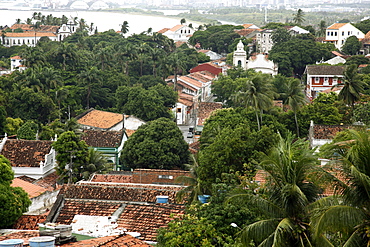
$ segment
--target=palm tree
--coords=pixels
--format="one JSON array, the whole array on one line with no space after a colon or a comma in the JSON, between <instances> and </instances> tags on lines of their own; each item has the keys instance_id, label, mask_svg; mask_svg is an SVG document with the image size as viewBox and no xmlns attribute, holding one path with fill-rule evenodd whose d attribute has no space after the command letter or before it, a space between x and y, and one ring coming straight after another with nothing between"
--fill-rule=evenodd
<instances>
[{"instance_id":1,"label":"palm tree","mask_svg":"<svg viewBox=\"0 0 370 247\"><path fill-rule=\"evenodd\" d=\"M301 82L297 79L293 78L288 78L288 80L286 84L286 91L287 92L283 93L285 100L284 105L289 105L290 109L294 112L296 127L297 133L298 138L299 136L299 129L297 117L297 112L300 108L300 107L306 103L306 98L304 92L304 85L300 83Z\"/></svg>"},{"instance_id":2,"label":"palm tree","mask_svg":"<svg viewBox=\"0 0 370 247\"><path fill-rule=\"evenodd\" d=\"M365 83L360 79L358 74L357 71L357 65L354 64L352 65L347 66L343 74L345 76L341 79L342 81L338 84L334 86L343 86L343 87L339 93L338 98L339 100L343 100L344 103L351 106L353 111L354 105L354 103L360 99L361 95L361 94L364 90Z\"/></svg>"},{"instance_id":3,"label":"palm tree","mask_svg":"<svg viewBox=\"0 0 370 247\"><path fill-rule=\"evenodd\" d=\"M84 172L83 170L82 175L84 179L88 179L93 173L96 173L103 174L113 170L113 163L108 163L107 159L101 152L94 149L95 148L90 148L88 151L88 161L87 166L84 167Z\"/></svg>"},{"instance_id":4,"label":"palm tree","mask_svg":"<svg viewBox=\"0 0 370 247\"><path fill-rule=\"evenodd\" d=\"M90 107L90 100L92 85L95 82L99 82L97 83L101 84L101 79L99 71L95 66L94 66L89 69L82 72L78 75L78 77L81 81L81 84L87 88L86 103L86 108L89 109Z\"/></svg>"},{"instance_id":5,"label":"palm tree","mask_svg":"<svg viewBox=\"0 0 370 247\"><path fill-rule=\"evenodd\" d=\"M304 11L303 13L302 9L298 9L297 13L295 14L293 18L293 22L298 25L302 25L302 24L305 20L304 15Z\"/></svg>"},{"instance_id":6,"label":"palm tree","mask_svg":"<svg viewBox=\"0 0 370 247\"><path fill-rule=\"evenodd\" d=\"M129 22L125 21L121 24L120 23L121 29L121 33L125 34L129 32L129 28L128 23Z\"/></svg>"},{"instance_id":7,"label":"palm tree","mask_svg":"<svg viewBox=\"0 0 370 247\"><path fill-rule=\"evenodd\" d=\"M315 210L313 210L312 222L314 239L322 246L370 246L370 236L369 234L370 226L370 134L368 130L349 130L349 141L343 141L332 144L333 150L333 156L337 158L334 166L342 178L340 185L338 190L341 194L321 199L312 205ZM333 239L338 241L333 244Z\"/></svg>"},{"instance_id":8,"label":"palm tree","mask_svg":"<svg viewBox=\"0 0 370 247\"><path fill-rule=\"evenodd\" d=\"M325 21L323 20L321 20L319 25L319 29L316 35L319 37L325 36L325 34L327 26Z\"/></svg>"},{"instance_id":9,"label":"palm tree","mask_svg":"<svg viewBox=\"0 0 370 247\"><path fill-rule=\"evenodd\" d=\"M309 232L308 205L316 200L318 196L319 188L309 175L312 173L316 173L320 174L325 172L317 165L317 159L314 154L314 151L309 148L309 143L300 139L294 142L294 137L291 133L286 139L281 138L276 147L272 148L269 154L265 156L263 160L259 165L260 169L266 173L265 195L254 195L250 193L240 194L233 195L229 200L230 202L235 197L240 198L241 196L245 197L249 203L259 209L265 219L258 221L247 226L241 230L240 235L242 243L247 247L252 241L258 246L282 246L287 247L292 246L312 246Z\"/></svg>"},{"instance_id":10,"label":"palm tree","mask_svg":"<svg viewBox=\"0 0 370 247\"><path fill-rule=\"evenodd\" d=\"M262 122L262 116L263 110L269 109L272 105L273 94L271 81L271 77L269 75L258 73L246 79L245 87L241 89L237 93L232 95L235 101L245 107L251 107L255 110L256 118L258 126L258 130L260 130Z\"/></svg>"},{"instance_id":11,"label":"palm tree","mask_svg":"<svg viewBox=\"0 0 370 247\"><path fill-rule=\"evenodd\" d=\"M175 52L170 55L169 55L168 59L169 65L172 70L174 74L174 89L176 92L177 78L178 74L183 72L185 69L185 63L183 58L185 57L185 54L182 54Z\"/></svg>"},{"instance_id":12,"label":"palm tree","mask_svg":"<svg viewBox=\"0 0 370 247\"><path fill-rule=\"evenodd\" d=\"M53 69L54 68L46 67L43 69L42 70L42 82L47 91L48 96L50 97L50 89L54 88L55 90L61 83L61 77L58 71Z\"/></svg>"}]
</instances>

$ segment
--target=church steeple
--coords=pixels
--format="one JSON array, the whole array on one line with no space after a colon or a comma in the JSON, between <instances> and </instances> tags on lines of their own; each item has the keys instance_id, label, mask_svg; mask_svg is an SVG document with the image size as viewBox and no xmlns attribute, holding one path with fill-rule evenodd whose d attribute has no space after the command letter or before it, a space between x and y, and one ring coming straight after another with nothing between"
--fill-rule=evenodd
<instances>
[{"instance_id":1,"label":"church steeple","mask_svg":"<svg viewBox=\"0 0 370 247\"><path fill-rule=\"evenodd\" d=\"M247 61L247 55L245 50L244 49L244 45L241 40L240 40L238 44L237 43L237 48L233 55L233 65L236 67L240 66L241 67L244 69L246 69Z\"/></svg>"}]
</instances>

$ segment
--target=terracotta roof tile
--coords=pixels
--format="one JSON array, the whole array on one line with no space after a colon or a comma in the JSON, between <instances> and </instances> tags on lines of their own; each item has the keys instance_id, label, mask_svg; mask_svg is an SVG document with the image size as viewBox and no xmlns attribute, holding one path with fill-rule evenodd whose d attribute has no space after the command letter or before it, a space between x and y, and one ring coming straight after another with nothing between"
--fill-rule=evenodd
<instances>
[{"instance_id":1,"label":"terracotta roof tile","mask_svg":"<svg viewBox=\"0 0 370 247\"><path fill-rule=\"evenodd\" d=\"M197 141L195 142L194 142L190 144L189 145L189 149L192 154L195 154L199 152L200 148L200 143L201 142Z\"/></svg>"},{"instance_id":2,"label":"terracotta roof tile","mask_svg":"<svg viewBox=\"0 0 370 247\"><path fill-rule=\"evenodd\" d=\"M164 28L160 30L159 29L158 33L162 33L162 34L168 31L169 30L171 29L167 28Z\"/></svg>"},{"instance_id":3,"label":"terracotta roof tile","mask_svg":"<svg viewBox=\"0 0 370 247\"><path fill-rule=\"evenodd\" d=\"M123 132L121 131L111 131L91 130L84 130L82 135L81 136L81 140L84 140L87 144L88 146L95 147L104 147L113 148L118 147L121 143L123 136Z\"/></svg>"},{"instance_id":4,"label":"terracotta roof tile","mask_svg":"<svg viewBox=\"0 0 370 247\"><path fill-rule=\"evenodd\" d=\"M1 153L3 155L10 161L13 167L39 167L41 161L44 162L45 160L45 155L49 153L51 149L51 141L27 140L14 140L8 139L5 144Z\"/></svg>"},{"instance_id":5,"label":"terracotta roof tile","mask_svg":"<svg viewBox=\"0 0 370 247\"><path fill-rule=\"evenodd\" d=\"M321 125L315 124L314 126L313 133L313 137L316 139L333 139L338 132L346 130L351 128L351 126L343 125Z\"/></svg>"},{"instance_id":6,"label":"terracotta roof tile","mask_svg":"<svg viewBox=\"0 0 370 247\"><path fill-rule=\"evenodd\" d=\"M222 103L210 102L201 102L199 105L198 112L198 116L197 125L204 125L204 121L209 117L212 112L218 109L222 109Z\"/></svg>"},{"instance_id":7,"label":"terracotta roof tile","mask_svg":"<svg viewBox=\"0 0 370 247\"><path fill-rule=\"evenodd\" d=\"M241 36L247 36L255 32L256 32L257 35L257 31L261 30L259 29L241 29L239 30L235 30L235 32Z\"/></svg>"},{"instance_id":8,"label":"terracotta roof tile","mask_svg":"<svg viewBox=\"0 0 370 247\"><path fill-rule=\"evenodd\" d=\"M121 206L121 203L110 202L92 201L86 201L71 199L65 199L63 207L60 211L55 223L64 224L68 225L72 223L73 217L76 215L81 215L102 216L112 216L115 211Z\"/></svg>"},{"instance_id":9,"label":"terracotta roof tile","mask_svg":"<svg viewBox=\"0 0 370 247\"><path fill-rule=\"evenodd\" d=\"M349 23L335 23L333 24L326 29L338 29L342 27L347 24Z\"/></svg>"},{"instance_id":10,"label":"terracotta roof tile","mask_svg":"<svg viewBox=\"0 0 370 247\"><path fill-rule=\"evenodd\" d=\"M118 247L116 246L125 247L149 247L152 245L149 245L138 239L131 236L127 234L123 234L121 235L109 236L91 239L84 240L76 242L69 243L61 245L61 246L66 247L78 247L82 246L87 247L95 247L99 246L110 247Z\"/></svg>"},{"instance_id":11,"label":"terracotta roof tile","mask_svg":"<svg viewBox=\"0 0 370 247\"><path fill-rule=\"evenodd\" d=\"M53 33L47 32L31 32L15 33L11 33L9 32L4 35L7 37L39 37L45 37L43 36L52 37L56 37L57 35Z\"/></svg>"},{"instance_id":12,"label":"terracotta roof tile","mask_svg":"<svg viewBox=\"0 0 370 247\"><path fill-rule=\"evenodd\" d=\"M10 59L21 60L23 59L19 56L13 56L15 57L11 57Z\"/></svg>"},{"instance_id":13,"label":"terracotta roof tile","mask_svg":"<svg viewBox=\"0 0 370 247\"><path fill-rule=\"evenodd\" d=\"M45 215L23 215L13 224L12 228L14 229L29 230L37 230L39 229L38 224L41 223L45 222L47 216Z\"/></svg>"},{"instance_id":14,"label":"terracotta roof tile","mask_svg":"<svg viewBox=\"0 0 370 247\"><path fill-rule=\"evenodd\" d=\"M90 110L81 116L77 118L79 124L104 129L108 129L116 125L120 122L123 121L123 115L121 114L104 111L97 110L93 109L90 109Z\"/></svg>"},{"instance_id":15,"label":"terracotta roof tile","mask_svg":"<svg viewBox=\"0 0 370 247\"><path fill-rule=\"evenodd\" d=\"M175 32L185 26L186 25L184 25L179 24L175 26L170 29L170 31Z\"/></svg>"},{"instance_id":16,"label":"terracotta roof tile","mask_svg":"<svg viewBox=\"0 0 370 247\"><path fill-rule=\"evenodd\" d=\"M0 241L6 240L9 239L23 239L24 241L24 246L28 246L29 242L28 240L31 238L35 237L39 237L39 231L31 231L25 230L27 231L10 231L10 232L5 234L5 235L0 236Z\"/></svg>"},{"instance_id":17,"label":"terracotta roof tile","mask_svg":"<svg viewBox=\"0 0 370 247\"><path fill-rule=\"evenodd\" d=\"M153 241L156 239L157 231L160 227L164 227L172 220L171 215L175 215L179 216L184 214L185 206L181 205L170 204L160 203L162 204L146 205L138 205L130 204L125 207L124 211L117 220L117 224L121 227L126 229L130 232L138 232L142 235L138 238L148 241Z\"/></svg>"},{"instance_id":18,"label":"terracotta roof tile","mask_svg":"<svg viewBox=\"0 0 370 247\"><path fill-rule=\"evenodd\" d=\"M46 189L40 186L35 185L18 178L16 178L12 180L12 182L11 186L14 187L20 187L24 189L28 194L30 198L33 198L38 196L42 194L46 191L47 191Z\"/></svg>"},{"instance_id":19,"label":"terracotta roof tile","mask_svg":"<svg viewBox=\"0 0 370 247\"><path fill-rule=\"evenodd\" d=\"M136 130L126 129L125 130L125 131L128 137L132 136L132 134L136 132Z\"/></svg>"},{"instance_id":20,"label":"terracotta roof tile","mask_svg":"<svg viewBox=\"0 0 370 247\"><path fill-rule=\"evenodd\" d=\"M175 193L182 188L179 186L164 186L158 185L152 186L141 184L122 184L94 183L88 182L90 183L83 183L76 185L67 185L63 186L59 193L60 195L63 194L65 198L84 199L106 200L113 201L120 201L143 202L156 202L156 196L160 195L164 195L169 196L169 202L174 203L175 201Z\"/></svg>"},{"instance_id":21,"label":"terracotta roof tile","mask_svg":"<svg viewBox=\"0 0 370 247\"><path fill-rule=\"evenodd\" d=\"M27 182L32 183L37 180L35 179L25 175L22 176L20 176L16 178L21 179Z\"/></svg>"},{"instance_id":22,"label":"terracotta roof tile","mask_svg":"<svg viewBox=\"0 0 370 247\"><path fill-rule=\"evenodd\" d=\"M44 32L52 32L56 33L58 31L59 27L60 26L46 25L42 25L39 27L39 31ZM34 27L32 25L24 24L14 24L9 28L13 30L20 28L25 31L29 31L34 30Z\"/></svg>"},{"instance_id":23,"label":"terracotta roof tile","mask_svg":"<svg viewBox=\"0 0 370 247\"><path fill-rule=\"evenodd\" d=\"M55 173L57 172L52 172L46 176L35 181L33 183L46 189L51 191L59 188L60 186L61 185L57 185L57 181L59 180L59 176Z\"/></svg>"},{"instance_id":24,"label":"terracotta roof tile","mask_svg":"<svg viewBox=\"0 0 370 247\"><path fill-rule=\"evenodd\" d=\"M91 178L91 182L101 182L120 183L132 183L132 174L130 171L130 174L93 174L95 175Z\"/></svg>"}]
</instances>

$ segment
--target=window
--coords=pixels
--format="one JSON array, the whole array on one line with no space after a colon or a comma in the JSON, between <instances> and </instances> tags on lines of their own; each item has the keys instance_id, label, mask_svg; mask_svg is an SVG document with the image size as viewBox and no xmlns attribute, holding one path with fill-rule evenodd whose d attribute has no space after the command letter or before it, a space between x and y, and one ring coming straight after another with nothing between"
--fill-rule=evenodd
<instances>
[{"instance_id":1,"label":"window","mask_svg":"<svg viewBox=\"0 0 370 247\"><path fill-rule=\"evenodd\" d=\"M344 40L342 40L341 42L342 46L344 44Z\"/></svg>"},{"instance_id":2,"label":"window","mask_svg":"<svg viewBox=\"0 0 370 247\"><path fill-rule=\"evenodd\" d=\"M330 36L330 32L327 32L327 36Z\"/></svg>"},{"instance_id":3,"label":"window","mask_svg":"<svg viewBox=\"0 0 370 247\"><path fill-rule=\"evenodd\" d=\"M329 85L329 81L328 77L325 77L324 80L324 85Z\"/></svg>"},{"instance_id":4,"label":"window","mask_svg":"<svg viewBox=\"0 0 370 247\"><path fill-rule=\"evenodd\" d=\"M181 108L177 108L177 113L181 113Z\"/></svg>"},{"instance_id":5,"label":"window","mask_svg":"<svg viewBox=\"0 0 370 247\"><path fill-rule=\"evenodd\" d=\"M315 77L315 83L319 83L319 77Z\"/></svg>"},{"instance_id":6,"label":"window","mask_svg":"<svg viewBox=\"0 0 370 247\"><path fill-rule=\"evenodd\" d=\"M333 84L337 84L338 82L338 78L333 78Z\"/></svg>"},{"instance_id":7,"label":"window","mask_svg":"<svg viewBox=\"0 0 370 247\"><path fill-rule=\"evenodd\" d=\"M350 31L348 31L348 35L350 35Z\"/></svg>"},{"instance_id":8,"label":"window","mask_svg":"<svg viewBox=\"0 0 370 247\"><path fill-rule=\"evenodd\" d=\"M333 36L333 32L331 32L331 36Z\"/></svg>"},{"instance_id":9,"label":"window","mask_svg":"<svg viewBox=\"0 0 370 247\"><path fill-rule=\"evenodd\" d=\"M343 31L342 31L342 35L343 37L345 32Z\"/></svg>"},{"instance_id":10,"label":"window","mask_svg":"<svg viewBox=\"0 0 370 247\"><path fill-rule=\"evenodd\" d=\"M334 35L337 36L337 32L334 32Z\"/></svg>"}]
</instances>

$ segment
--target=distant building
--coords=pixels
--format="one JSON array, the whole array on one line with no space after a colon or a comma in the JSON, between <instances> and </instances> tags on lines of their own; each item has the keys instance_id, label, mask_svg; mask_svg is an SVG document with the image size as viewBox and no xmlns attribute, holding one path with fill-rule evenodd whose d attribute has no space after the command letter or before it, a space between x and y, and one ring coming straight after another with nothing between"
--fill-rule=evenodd
<instances>
[{"instance_id":1,"label":"distant building","mask_svg":"<svg viewBox=\"0 0 370 247\"><path fill-rule=\"evenodd\" d=\"M329 43L333 43L337 49L341 49L345 42L347 38L351 36L356 36L361 41L364 37L365 39L365 34L361 31L349 23L335 23L327 28L326 31L326 37L324 41L325 42Z\"/></svg>"},{"instance_id":2,"label":"distant building","mask_svg":"<svg viewBox=\"0 0 370 247\"><path fill-rule=\"evenodd\" d=\"M194 29L193 28L186 25L177 25L171 28L165 28L157 32L160 33L175 41L186 41L193 35L194 31Z\"/></svg>"}]
</instances>

